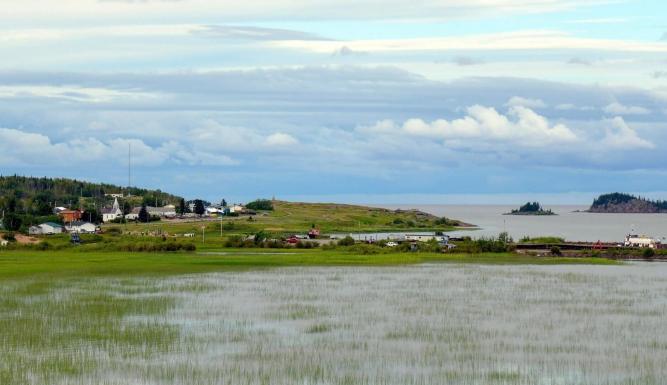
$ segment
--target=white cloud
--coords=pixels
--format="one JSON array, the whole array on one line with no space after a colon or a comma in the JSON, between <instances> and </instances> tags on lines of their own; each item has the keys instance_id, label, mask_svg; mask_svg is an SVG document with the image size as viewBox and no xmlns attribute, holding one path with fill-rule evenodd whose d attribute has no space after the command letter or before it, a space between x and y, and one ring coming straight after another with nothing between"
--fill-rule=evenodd
<instances>
[{"instance_id":1,"label":"white cloud","mask_svg":"<svg viewBox=\"0 0 667 385\"><path fill-rule=\"evenodd\" d=\"M179 1L137 1L115 0L96 1L90 0L60 0L56 6L50 0L22 0L3 10L7 17L16 20L51 20L56 17L60 20L97 19L103 15L107 19L139 20L148 17L158 19L166 19L175 15L186 18L201 17L236 21L243 20L258 20L315 19L319 20L354 19L373 19L377 20L398 19L416 19L445 20L459 18L481 17L514 14L538 13L560 11L600 3L600 0L468 0L464 2L457 0L430 0L420 1L418 8L411 3L400 0L323 0L315 2L306 0L257 0L241 2L197 0Z\"/></svg>"},{"instance_id":2,"label":"white cloud","mask_svg":"<svg viewBox=\"0 0 667 385\"><path fill-rule=\"evenodd\" d=\"M264 144L271 147L283 147L296 145L299 142L295 138L288 134L278 132L268 136L265 140Z\"/></svg>"},{"instance_id":3,"label":"white cloud","mask_svg":"<svg viewBox=\"0 0 667 385\"><path fill-rule=\"evenodd\" d=\"M476 105L468 108L466 116L460 119L450 120L439 119L429 123L421 119L409 119L399 126L386 120L378 122L374 127L358 129L362 132L388 133L390 129L397 133L446 140L469 140L470 147L474 147L476 142L493 142L502 141L526 147L540 147L558 143L569 143L579 140L572 130L561 124L551 124L546 118L523 106L511 106L506 116L501 114L493 108Z\"/></svg>"},{"instance_id":4,"label":"white cloud","mask_svg":"<svg viewBox=\"0 0 667 385\"><path fill-rule=\"evenodd\" d=\"M604 112L610 115L638 115L649 114L651 111L643 107L637 106L628 106L615 102L608 105L604 108Z\"/></svg>"},{"instance_id":5,"label":"white cloud","mask_svg":"<svg viewBox=\"0 0 667 385\"><path fill-rule=\"evenodd\" d=\"M517 96L513 96L505 105L511 107L520 106L527 107L533 109L542 108L546 108L547 104L543 100L539 99L533 99L525 98Z\"/></svg>"},{"instance_id":6,"label":"white cloud","mask_svg":"<svg viewBox=\"0 0 667 385\"><path fill-rule=\"evenodd\" d=\"M528 31L506 32L501 33L450 37L413 38L386 40L379 39L346 41L345 44L350 50L374 53L379 52L449 51L530 50L579 50L625 52L666 53L667 45L660 42L649 42L576 37L563 31L541 30ZM278 41L270 44L280 47L305 50L319 53L328 54L340 48L341 42L325 41L298 41Z\"/></svg>"},{"instance_id":7,"label":"white cloud","mask_svg":"<svg viewBox=\"0 0 667 385\"><path fill-rule=\"evenodd\" d=\"M0 128L0 162L3 166L22 165L32 165L41 166L61 164L65 167L102 165L114 167L126 161L126 155L131 145L133 163L139 166L158 166L170 161L192 165L200 164L209 165L233 165L239 163L227 155L197 150L196 145L190 144L190 148L173 140L164 142L157 146L151 146L139 139L118 138L105 141L93 138L74 139L68 141L54 142L47 135L27 132L15 129Z\"/></svg>"},{"instance_id":8,"label":"white cloud","mask_svg":"<svg viewBox=\"0 0 667 385\"><path fill-rule=\"evenodd\" d=\"M635 149L651 149L656 148L654 144L639 137L636 131L631 128L621 117L616 117L606 122L607 125L605 129L606 134L602 141L602 145L611 149L624 149L628 150Z\"/></svg>"},{"instance_id":9,"label":"white cloud","mask_svg":"<svg viewBox=\"0 0 667 385\"><path fill-rule=\"evenodd\" d=\"M555 106L555 109L561 111L591 111L595 110L595 108L590 106L578 106L571 103L562 103L564 104L559 104Z\"/></svg>"}]
</instances>

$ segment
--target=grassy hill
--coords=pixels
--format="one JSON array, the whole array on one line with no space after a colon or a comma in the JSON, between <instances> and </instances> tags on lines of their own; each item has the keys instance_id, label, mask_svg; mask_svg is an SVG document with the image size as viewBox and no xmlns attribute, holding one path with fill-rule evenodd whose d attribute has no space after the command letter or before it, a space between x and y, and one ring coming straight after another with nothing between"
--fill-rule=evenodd
<instances>
[{"instance_id":1,"label":"grassy hill","mask_svg":"<svg viewBox=\"0 0 667 385\"><path fill-rule=\"evenodd\" d=\"M178 233L192 233L201 234L201 227L206 226L206 232L213 236L219 235L221 224L225 235L254 233L261 230L276 234L305 233L314 226L320 229L323 233L374 232L429 231L449 231L466 224L459 221L440 217L414 210L392 210L354 205L323 203L303 203L279 201L273 201L273 210L259 211L251 220L247 217L227 217L211 220L166 221L144 224L132 224L122 227L125 232L143 233L157 230L171 234ZM121 227L121 225L108 225L104 227Z\"/></svg>"}]
</instances>

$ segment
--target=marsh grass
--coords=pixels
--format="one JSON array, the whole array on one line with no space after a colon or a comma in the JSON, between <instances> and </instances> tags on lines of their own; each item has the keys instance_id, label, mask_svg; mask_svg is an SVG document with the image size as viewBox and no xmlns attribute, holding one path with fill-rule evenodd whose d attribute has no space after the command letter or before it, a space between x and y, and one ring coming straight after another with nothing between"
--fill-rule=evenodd
<instances>
[{"instance_id":1,"label":"marsh grass","mask_svg":"<svg viewBox=\"0 0 667 385\"><path fill-rule=\"evenodd\" d=\"M64 276L4 280L0 290L0 384L100 385L271 384L476 384L505 385L552 384L595 385L662 384L667 375L667 333L663 332L667 311L667 264L639 264L620 266L592 266L484 265L451 263L404 266L344 267L289 267L277 269L170 276Z\"/></svg>"}]
</instances>

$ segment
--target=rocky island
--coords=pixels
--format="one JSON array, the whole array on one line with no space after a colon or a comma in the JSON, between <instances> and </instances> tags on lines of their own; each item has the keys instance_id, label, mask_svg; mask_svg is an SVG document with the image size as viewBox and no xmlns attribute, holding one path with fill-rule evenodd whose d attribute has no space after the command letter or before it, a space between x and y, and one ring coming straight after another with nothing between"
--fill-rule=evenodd
<instances>
[{"instance_id":1,"label":"rocky island","mask_svg":"<svg viewBox=\"0 0 667 385\"><path fill-rule=\"evenodd\" d=\"M547 215L557 215L551 209L545 210L539 202L528 202L523 205L518 209L513 210L508 213L503 214L505 215L534 215L538 216Z\"/></svg>"},{"instance_id":2,"label":"rocky island","mask_svg":"<svg viewBox=\"0 0 667 385\"><path fill-rule=\"evenodd\" d=\"M602 195L595 199L588 212L597 213L667 213L667 201L654 201L624 193L612 193Z\"/></svg>"}]
</instances>

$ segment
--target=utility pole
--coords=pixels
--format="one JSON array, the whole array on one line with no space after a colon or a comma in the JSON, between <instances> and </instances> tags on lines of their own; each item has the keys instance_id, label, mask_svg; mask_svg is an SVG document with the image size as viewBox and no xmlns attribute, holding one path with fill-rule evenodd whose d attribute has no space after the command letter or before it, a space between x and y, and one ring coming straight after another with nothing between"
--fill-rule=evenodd
<instances>
[{"instance_id":1,"label":"utility pole","mask_svg":"<svg viewBox=\"0 0 667 385\"><path fill-rule=\"evenodd\" d=\"M131 179L131 143L128 143L128 191L127 195L129 196L130 195Z\"/></svg>"},{"instance_id":2,"label":"utility pole","mask_svg":"<svg viewBox=\"0 0 667 385\"><path fill-rule=\"evenodd\" d=\"M201 227L202 231L202 244L205 244L205 230L206 226L203 226Z\"/></svg>"},{"instance_id":3,"label":"utility pole","mask_svg":"<svg viewBox=\"0 0 667 385\"><path fill-rule=\"evenodd\" d=\"M223 234L223 217L224 216L220 215L220 235L222 238Z\"/></svg>"}]
</instances>

